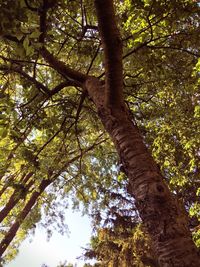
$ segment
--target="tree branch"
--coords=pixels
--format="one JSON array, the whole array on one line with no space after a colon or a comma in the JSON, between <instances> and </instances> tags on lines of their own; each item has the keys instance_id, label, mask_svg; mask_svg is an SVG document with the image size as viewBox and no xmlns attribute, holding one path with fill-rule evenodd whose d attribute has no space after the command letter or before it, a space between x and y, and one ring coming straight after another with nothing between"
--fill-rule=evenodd
<instances>
[{"instance_id":1,"label":"tree branch","mask_svg":"<svg viewBox=\"0 0 200 267\"><path fill-rule=\"evenodd\" d=\"M121 106L123 102L123 79L122 56L122 43L119 31L117 25L114 11L113 0L95 0L95 5L97 13L98 25L103 47L104 49L105 62L106 84L106 104L117 107Z\"/></svg>"},{"instance_id":2,"label":"tree branch","mask_svg":"<svg viewBox=\"0 0 200 267\"><path fill-rule=\"evenodd\" d=\"M88 69L87 72L88 75L90 71L96 58L98 55L100 48L100 44L99 44L95 53L92 59Z\"/></svg>"},{"instance_id":3,"label":"tree branch","mask_svg":"<svg viewBox=\"0 0 200 267\"><path fill-rule=\"evenodd\" d=\"M23 77L27 80L33 83L40 92L41 90L41 92L49 97L50 97L56 94L62 90L64 88L70 86L76 86L78 85L74 82L70 80L65 80L67 81L62 82L57 85L52 89L51 90L43 84L40 82L35 79L37 78L32 77L25 72L20 68L15 68L11 66L0 66L0 70L10 72L15 72L22 76ZM35 96L34 97L35 99Z\"/></svg>"},{"instance_id":4,"label":"tree branch","mask_svg":"<svg viewBox=\"0 0 200 267\"><path fill-rule=\"evenodd\" d=\"M67 79L72 80L77 83L77 86L81 86L82 87L84 82L85 82L88 77L89 76L77 71L70 68L63 62L59 60L53 55L44 47L40 50L40 52L43 57L50 65L53 68L65 78L67 77Z\"/></svg>"},{"instance_id":5,"label":"tree branch","mask_svg":"<svg viewBox=\"0 0 200 267\"><path fill-rule=\"evenodd\" d=\"M193 50L189 50L185 48L172 46L153 45L151 46L152 45L148 45L145 47L152 49L152 50L157 49L168 49L175 50L186 53L199 58L200 57L200 53L196 52L198 53L191 51Z\"/></svg>"},{"instance_id":6,"label":"tree branch","mask_svg":"<svg viewBox=\"0 0 200 267\"><path fill-rule=\"evenodd\" d=\"M6 71L9 72L15 72L19 74L25 78L26 79L33 83L39 91L40 91L44 94L48 96L51 96L51 92L48 88L38 81L33 77L30 76L19 67L18 68L10 66L0 66L0 70Z\"/></svg>"},{"instance_id":7,"label":"tree branch","mask_svg":"<svg viewBox=\"0 0 200 267\"><path fill-rule=\"evenodd\" d=\"M67 80L63 82L62 82L53 88L50 92L51 96L55 95L57 93L63 89L64 88L70 86L77 86L77 84L72 81L68 80Z\"/></svg>"}]
</instances>

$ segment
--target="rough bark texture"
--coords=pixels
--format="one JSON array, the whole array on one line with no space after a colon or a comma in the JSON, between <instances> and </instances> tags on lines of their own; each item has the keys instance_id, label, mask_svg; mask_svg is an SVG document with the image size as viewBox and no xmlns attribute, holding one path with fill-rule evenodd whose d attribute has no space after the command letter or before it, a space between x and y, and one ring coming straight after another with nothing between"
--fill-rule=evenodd
<instances>
[{"instance_id":1,"label":"rough bark texture","mask_svg":"<svg viewBox=\"0 0 200 267\"><path fill-rule=\"evenodd\" d=\"M95 0L96 12L97 10L98 26L99 30L104 51L105 64L106 76L105 83L106 81L106 88L105 97L106 105L121 106L123 101L123 93L122 89L123 85L123 78L122 74L123 70L122 61L122 43L120 33L117 26L114 9L113 1L107 0Z\"/></svg>"},{"instance_id":2,"label":"rough bark texture","mask_svg":"<svg viewBox=\"0 0 200 267\"><path fill-rule=\"evenodd\" d=\"M153 248L157 256L160 266L165 267L196 267L200 266L200 258L196 248L192 240L188 225L188 219L186 214L182 205L169 190L157 166L143 142L142 137L137 128L131 120L125 108L114 108L108 107L105 103L105 90L96 78L89 78L86 82L86 87L90 96L93 100L97 108L99 116L105 128L110 135L115 145L129 180L130 186L129 190L134 197L141 218L152 240Z\"/></svg>"}]
</instances>

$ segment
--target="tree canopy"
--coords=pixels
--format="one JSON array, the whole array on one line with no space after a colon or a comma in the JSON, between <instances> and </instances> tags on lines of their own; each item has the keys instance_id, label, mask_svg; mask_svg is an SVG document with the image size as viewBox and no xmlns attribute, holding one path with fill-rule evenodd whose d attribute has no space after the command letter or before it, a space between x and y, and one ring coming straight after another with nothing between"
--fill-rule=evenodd
<instances>
[{"instance_id":1,"label":"tree canopy","mask_svg":"<svg viewBox=\"0 0 200 267\"><path fill-rule=\"evenodd\" d=\"M128 266L159 266L151 251L151 241L147 233L143 233L142 221L137 211L126 169L119 153L115 148L99 118L99 111L92 95L88 90L86 81L92 77L97 78L103 92L105 86L106 105L117 108L122 106L122 98L134 126L138 129L171 191L184 205L186 212L190 215L189 227L196 245L200 248L200 205L199 201L200 189L200 92L199 88L200 80L200 41L199 37L200 9L198 1L186 0L177 1L139 0L114 0L114 12L112 12L112 1L98 0L32 0L0 1L0 175L0 239L0 252L5 262L10 261L16 255L19 245L26 236L33 233L38 224L46 225L49 237L54 230L65 231L64 209L68 207L69 201L73 202L74 209L83 204L84 211L93 217L96 233L92 240L91 248L86 249L86 256L98 258L100 266L122 266L122 261ZM113 255L109 260L106 252ZM145 262L148 257L153 263ZM144 243L146 250L141 252Z\"/></svg>"}]
</instances>

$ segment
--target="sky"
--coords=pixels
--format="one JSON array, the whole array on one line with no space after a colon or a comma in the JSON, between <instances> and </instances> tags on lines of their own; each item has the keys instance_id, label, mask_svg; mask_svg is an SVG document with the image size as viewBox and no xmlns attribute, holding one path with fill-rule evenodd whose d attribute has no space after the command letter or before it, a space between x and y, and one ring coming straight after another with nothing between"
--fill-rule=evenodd
<instances>
[{"instance_id":1,"label":"sky","mask_svg":"<svg viewBox=\"0 0 200 267\"><path fill-rule=\"evenodd\" d=\"M49 242L47 238L44 228L37 228L34 237L32 237L32 242L30 242L30 237L25 240L21 245L19 249L19 254L13 261L9 263L6 267L41 267L45 263L49 267L55 267L61 262L67 261L69 263L77 263L77 267L83 267L84 262L75 258L79 257L84 251L80 247L85 247L89 242L91 236L92 230L90 223L90 219L86 216L82 216L80 212L75 212L67 209L66 214L66 221L68 225L70 233L63 235L58 233L54 233Z\"/></svg>"}]
</instances>

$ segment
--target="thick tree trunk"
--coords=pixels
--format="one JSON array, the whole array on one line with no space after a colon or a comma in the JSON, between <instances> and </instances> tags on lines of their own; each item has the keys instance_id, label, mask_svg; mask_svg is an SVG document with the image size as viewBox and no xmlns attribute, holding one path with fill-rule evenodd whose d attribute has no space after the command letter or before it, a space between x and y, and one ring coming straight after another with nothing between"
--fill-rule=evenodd
<instances>
[{"instance_id":1,"label":"thick tree trunk","mask_svg":"<svg viewBox=\"0 0 200 267\"><path fill-rule=\"evenodd\" d=\"M96 78L89 78L86 82L86 87L90 96L93 100L97 108L98 113L105 128L111 137L115 145L129 181L129 192L134 196L139 213L146 229L152 240L153 249L157 255L159 265L163 267L196 267L200 266L200 257L192 240L188 225L188 217L183 207L176 198L169 190L158 168L151 155L144 144L142 137L137 128L131 120L124 106L120 108L114 108L106 106L105 101L105 89Z\"/></svg>"}]
</instances>

